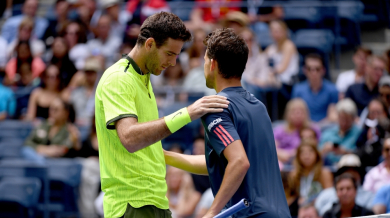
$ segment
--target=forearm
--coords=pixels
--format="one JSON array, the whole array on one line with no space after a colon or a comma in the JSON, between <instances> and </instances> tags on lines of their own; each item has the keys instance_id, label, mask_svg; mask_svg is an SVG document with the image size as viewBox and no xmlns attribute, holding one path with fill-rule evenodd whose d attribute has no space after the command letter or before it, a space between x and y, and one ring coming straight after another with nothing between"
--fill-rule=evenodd
<instances>
[{"instance_id":1,"label":"forearm","mask_svg":"<svg viewBox=\"0 0 390 218\"><path fill-rule=\"evenodd\" d=\"M134 124L129 127L123 132L118 131L119 138L121 139L121 142L126 149L131 153L135 152L155 143L170 135L171 133L166 124L164 119L160 117L160 119L143 123L138 123ZM117 128L118 128L119 123L118 121Z\"/></svg>"},{"instance_id":2,"label":"forearm","mask_svg":"<svg viewBox=\"0 0 390 218\"><path fill-rule=\"evenodd\" d=\"M208 173L205 159L205 155L186 155L173 152L165 151L164 152L165 160L166 164L170 165L177 168L181 169L194 174L204 175L208 175Z\"/></svg>"},{"instance_id":3,"label":"forearm","mask_svg":"<svg viewBox=\"0 0 390 218\"><path fill-rule=\"evenodd\" d=\"M239 162L233 163L235 162L230 162L227 166L225 170L225 174L220 188L215 198L211 207L210 206L210 211L213 211L215 215L216 214L220 212L227 203L232 197L238 189L242 182L246 174L249 167L249 165L247 166Z\"/></svg>"}]
</instances>

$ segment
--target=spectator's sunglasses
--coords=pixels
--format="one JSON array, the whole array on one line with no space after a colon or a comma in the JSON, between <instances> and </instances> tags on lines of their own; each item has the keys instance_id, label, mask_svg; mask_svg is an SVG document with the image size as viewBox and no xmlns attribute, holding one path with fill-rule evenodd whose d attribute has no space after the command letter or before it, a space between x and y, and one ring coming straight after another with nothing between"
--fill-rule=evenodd
<instances>
[{"instance_id":1,"label":"spectator's sunglasses","mask_svg":"<svg viewBox=\"0 0 390 218\"><path fill-rule=\"evenodd\" d=\"M390 152L390 148L389 147L387 148L382 149L385 151L383 152L389 153Z\"/></svg>"},{"instance_id":2,"label":"spectator's sunglasses","mask_svg":"<svg viewBox=\"0 0 390 218\"><path fill-rule=\"evenodd\" d=\"M380 97L385 98L385 99L390 101L390 93L380 93Z\"/></svg>"},{"instance_id":3,"label":"spectator's sunglasses","mask_svg":"<svg viewBox=\"0 0 390 218\"><path fill-rule=\"evenodd\" d=\"M305 67L306 71L310 72L315 71L315 72L319 72L323 69L320 67L311 67L307 66Z\"/></svg>"}]
</instances>

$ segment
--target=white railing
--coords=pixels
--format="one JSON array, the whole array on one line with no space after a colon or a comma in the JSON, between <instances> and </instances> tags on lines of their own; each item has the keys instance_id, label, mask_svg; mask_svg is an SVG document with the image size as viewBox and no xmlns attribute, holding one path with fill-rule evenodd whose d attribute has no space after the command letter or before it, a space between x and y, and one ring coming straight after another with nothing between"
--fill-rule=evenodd
<instances>
[{"instance_id":1,"label":"white railing","mask_svg":"<svg viewBox=\"0 0 390 218\"><path fill-rule=\"evenodd\" d=\"M370 216L358 217L361 218L390 218L390 214L380 214L382 215L376 215Z\"/></svg>"}]
</instances>

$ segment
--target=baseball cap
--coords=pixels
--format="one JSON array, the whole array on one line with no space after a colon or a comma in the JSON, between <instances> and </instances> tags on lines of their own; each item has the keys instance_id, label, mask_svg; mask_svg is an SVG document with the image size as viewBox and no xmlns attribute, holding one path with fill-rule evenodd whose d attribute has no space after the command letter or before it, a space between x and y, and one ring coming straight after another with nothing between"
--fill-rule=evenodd
<instances>
[{"instance_id":1,"label":"baseball cap","mask_svg":"<svg viewBox=\"0 0 390 218\"><path fill-rule=\"evenodd\" d=\"M350 169L353 169L360 173L361 169L361 163L360 159L357 155L353 154L345 154L347 155L343 155L337 165L337 169L336 176L341 174Z\"/></svg>"},{"instance_id":2,"label":"baseball cap","mask_svg":"<svg viewBox=\"0 0 390 218\"><path fill-rule=\"evenodd\" d=\"M105 9L115 5L120 4L121 1L119 0L101 0L101 7Z\"/></svg>"},{"instance_id":3,"label":"baseball cap","mask_svg":"<svg viewBox=\"0 0 390 218\"><path fill-rule=\"evenodd\" d=\"M227 13L225 19L223 21L223 25L226 26L228 22L236 22L242 26L244 27L249 25L250 21L248 15L245 14L245 13L238 11L234 11Z\"/></svg>"},{"instance_id":4,"label":"baseball cap","mask_svg":"<svg viewBox=\"0 0 390 218\"><path fill-rule=\"evenodd\" d=\"M84 65L84 71L90 71L99 72L101 69L101 64L97 58L95 58L91 57L91 58L86 59Z\"/></svg>"},{"instance_id":5,"label":"baseball cap","mask_svg":"<svg viewBox=\"0 0 390 218\"><path fill-rule=\"evenodd\" d=\"M379 87L385 86L389 86L390 88L390 76L385 75L385 76L382 77L379 81Z\"/></svg>"}]
</instances>

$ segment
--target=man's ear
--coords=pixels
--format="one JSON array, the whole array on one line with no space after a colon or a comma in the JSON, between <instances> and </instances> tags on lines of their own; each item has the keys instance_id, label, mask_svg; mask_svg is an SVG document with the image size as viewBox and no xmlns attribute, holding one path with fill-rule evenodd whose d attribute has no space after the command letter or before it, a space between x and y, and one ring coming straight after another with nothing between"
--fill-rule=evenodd
<instances>
[{"instance_id":1,"label":"man's ear","mask_svg":"<svg viewBox=\"0 0 390 218\"><path fill-rule=\"evenodd\" d=\"M155 47L155 42L154 38L149 38L145 41L145 45L144 45L147 51L151 50L154 45Z\"/></svg>"},{"instance_id":2,"label":"man's ear","mask_svg":"<svg viewBox=\"0 0 390 218\"><path fill-rule=\"evenodd\" d=\"M210 59L211 62L210 67L210 71L213 72L216 68L217 70L218 64L214 59Z\"/></svg>"}]
</instances>

